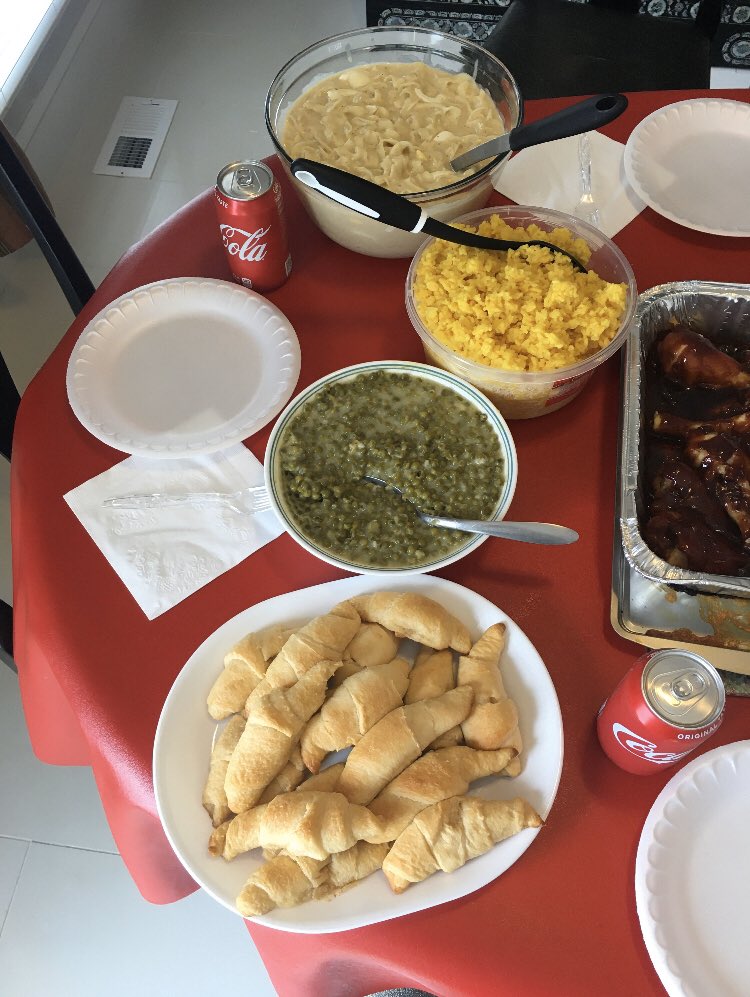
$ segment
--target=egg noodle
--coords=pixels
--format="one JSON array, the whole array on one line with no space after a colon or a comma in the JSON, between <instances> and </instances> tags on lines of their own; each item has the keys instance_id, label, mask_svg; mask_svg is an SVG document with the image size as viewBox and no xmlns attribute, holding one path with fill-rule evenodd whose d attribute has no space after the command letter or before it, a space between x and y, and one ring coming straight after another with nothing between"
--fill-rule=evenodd
<instances>
[{"instance_id":1,"label":"egg noodle","mask_svg":"<svg viewBox=\"0 0 750 997\"><path fill-rule=\"evenodd\" d=\"M468 75L440 70L420 62L403 63L381 63L353 68L323 79L300 95L288 111L283 131L283 144L290 157L311 159L355 174L402 195L436 189L453 183L477 170L477 166L458 174L450 168L450 160L507 130L491 96Z\"/></svg>"}]
</instances>

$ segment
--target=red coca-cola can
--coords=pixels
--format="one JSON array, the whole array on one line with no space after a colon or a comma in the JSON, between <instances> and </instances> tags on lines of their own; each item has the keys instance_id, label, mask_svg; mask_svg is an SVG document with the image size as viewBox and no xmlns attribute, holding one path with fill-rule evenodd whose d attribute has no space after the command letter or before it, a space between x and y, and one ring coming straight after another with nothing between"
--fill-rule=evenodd
<instances>
[{"instance_id":1,"label":"red coca-cola can","mask_svg":"<svg viewBox=\"0 0 750 997\"><path fill-rule=\"evenodd\" d=\"M645 775L661 771L682 759L713 734L722 723L725 703L725 689L717 670L698 654L683 649L666 649L641 655L600 709L597 719L597 732L602 748L612 761L630 773Z\"/></svg>"},{"instance_id":2,"label":"red coca-cola can","mask_svg":"<svg viewBox=\"0 0 750 997\"><path fill-rule=\"evenodd\" d=\"M236 281L259 292L274 290L287 280L292 268L281 189L270 168L262 162L243 161L229 164L219 172L215 189L215 199L221 237L228 256L230 268Z\"/></svg>"}]
</instances>

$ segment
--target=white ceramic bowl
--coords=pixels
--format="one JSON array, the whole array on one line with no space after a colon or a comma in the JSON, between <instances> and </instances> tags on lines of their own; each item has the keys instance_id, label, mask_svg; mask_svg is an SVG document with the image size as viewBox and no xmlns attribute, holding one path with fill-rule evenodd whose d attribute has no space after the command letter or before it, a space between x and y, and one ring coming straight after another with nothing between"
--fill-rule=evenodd
<instances>
[{"instance_id":1,"label":"white ceramic bowl","mask_svg":"<svg viewBox=\"0 0 750 997\"><path fill-rule=\"evenodd\" d=\"M464 557L486 540L486 535L466 533L466 542L449 554L416 566L376 567L359 565L329 552L309 537L297 526L286 502L280 478L280 447L285 430L293 416L313 397L323 389L340 380L354 378L364 373L383 370L428 379L441 387L451 389L475 406L486 415L499 440L505 467L504 481L491 519L502 521L511 503L517 482L517 456L514 442L505 420L486 396L464 380L450 373L424 364L394 360L361 363L341 369L319 379L299 394L280 415L269 438L264 461L265 482L274 510L288 532L302 547L322 560L337 567L360 574L375 575L413 574L437 570Z\"/></svg>"},{"instance_id":2,"label":"white ceramic bowl","mask_svg":"<svg viewBox=\"0 0 750 997\"><path fill-rule=\"evenodd\" d=\"M516 83L509 71L495 56L480 46L461 38L429 29L404 26L386 26L361 29L324 39L299 53L280 69L269 89L265 107L266 126L281 161L310 215L322 231L338 244L364 255L387 258L410 258L426 237L406 232L367 218L340 205L296 180L288 170L292 160L280 141L287 110L306 89L326 77L357 66L386 62L423 62L443 71L468 74L490 94L507 131L521 123L523 110L522 99ZM437 219L447 221L486 204L493 190L493 180L503 168L507 156L492 158L473 174L441 188L407 196Z\"/></svg>"}]
</instances>

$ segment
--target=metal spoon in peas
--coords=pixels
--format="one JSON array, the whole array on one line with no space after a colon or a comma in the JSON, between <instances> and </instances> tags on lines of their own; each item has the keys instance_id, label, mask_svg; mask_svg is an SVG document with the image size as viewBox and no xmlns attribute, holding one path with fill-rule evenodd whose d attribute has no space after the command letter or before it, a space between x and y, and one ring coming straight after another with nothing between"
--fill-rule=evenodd
<instances>
[{"instance_id":1,"label":"metal spoon in peas","mask_svg":"<svg viewBox=\"0 0 750 997\"><path fill-rule=\"evenodd\" d=\"M523 542L550 545L561 545L573 543L579 539L579 533L569 528L551 523L468 520L428 514L419 509L404 493L401 489L382 479L371 475L362 475L363 480L397 494L412 506L416 515L427 525L452 529L472 533L479 533Z\"/></svg>"}]
</instances>

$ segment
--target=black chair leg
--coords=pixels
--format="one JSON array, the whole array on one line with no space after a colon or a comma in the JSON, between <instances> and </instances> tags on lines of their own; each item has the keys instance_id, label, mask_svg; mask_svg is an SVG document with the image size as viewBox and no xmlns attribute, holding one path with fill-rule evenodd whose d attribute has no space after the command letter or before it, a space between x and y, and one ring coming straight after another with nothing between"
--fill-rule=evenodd
<instances>
[{"instance_id":1,"label":"black chair leg","mask_svg":"<svg viewBox=\"0 0 750 997\"><path fill-rule=\"evenodd\" d=\"M12 632L13 628L12 617L12 607L0 599L0 659L17 674L17 668L13 659L13 639Z\"/></svg>"},{"instance_id":2,"label":"black chair leg","mask_svg":"<svg viewBox=\"0 0 750 997\"><path fill-rule=\"evenodd\" d=\"M12 442L12 437L16 414L20 400L20 396L3 356L0 353L0 452L6 459L10 461Z\"/></svg>"},{"instance_id":3,"label":"black chair leg","mask_svg":"<svg viewBox=\"0 0 750 997\"><path fill-rule=\"evenodd\" d=\"M20 162L9 140L0 129L0 185L24 222L33 234L75 314L79 313L94 292L94 286L58 224L49 206Z\"/></svg>"}]
</instances>

